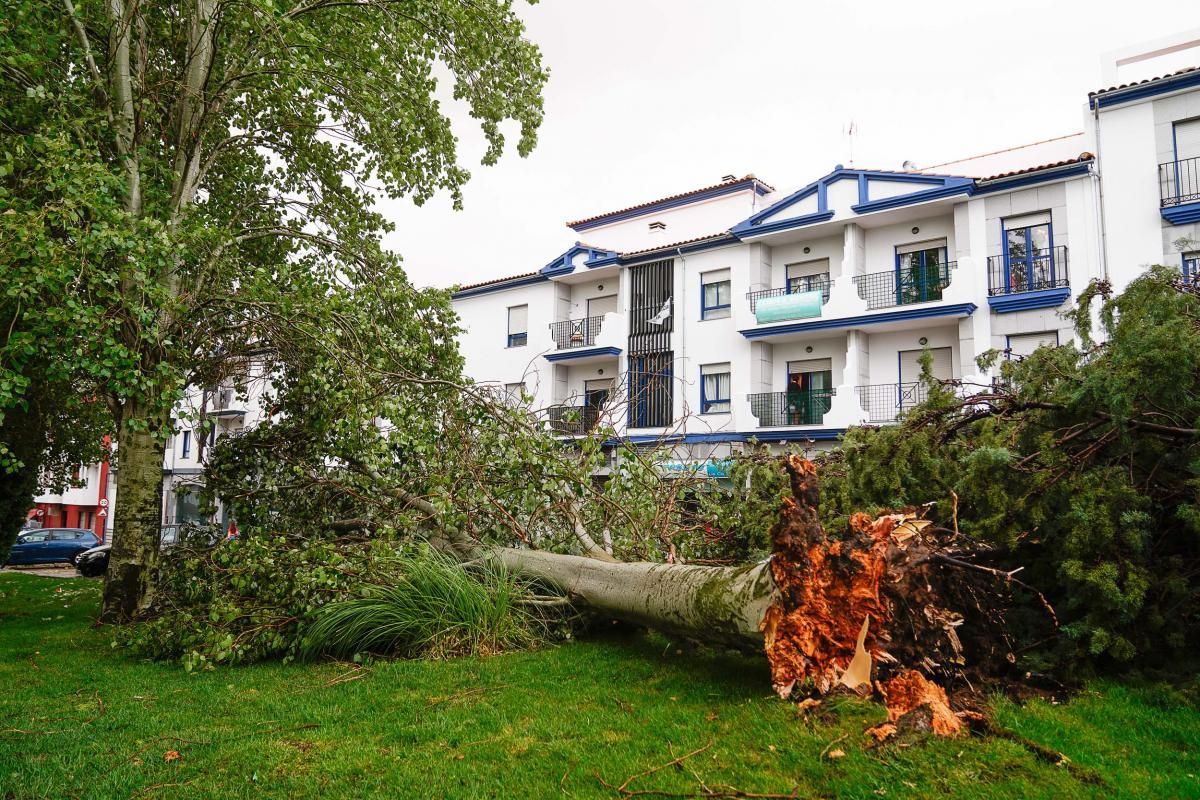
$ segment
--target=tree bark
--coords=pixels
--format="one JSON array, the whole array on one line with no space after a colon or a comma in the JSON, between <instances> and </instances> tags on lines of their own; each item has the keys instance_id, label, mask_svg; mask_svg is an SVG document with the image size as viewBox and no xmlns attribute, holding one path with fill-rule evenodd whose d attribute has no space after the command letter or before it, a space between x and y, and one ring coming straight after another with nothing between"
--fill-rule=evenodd
<instances>
[{"instance_id":1,"label":"tree bark","mask_svg":"<svg viewBox=\"0 0 1200 800\"><path fill-rule=\"evenodd\" d=\"M139 413L137 406L127 405L122 414L119 430L117 485L119 512L114 520L113 539L104 591L101 621L108 623L128 622L154 602L154 577L158 563L161 519L162 473L165 445L159 433L166 421Z\"/></svg>"},{"instance_id":2,"label":"tree bark","mask_svg":"<svg viewBox=\"0 0 1200 800\"><path fill-rule=\"evenodd\" d=\"M670 633L761 653L765 647L761 625L768 609L779 596L767 562L735 568L651 563L631 563L513 548L500 548L492 554L513 571L546 583L594 610Z\"/></svg>"}]
</instances>

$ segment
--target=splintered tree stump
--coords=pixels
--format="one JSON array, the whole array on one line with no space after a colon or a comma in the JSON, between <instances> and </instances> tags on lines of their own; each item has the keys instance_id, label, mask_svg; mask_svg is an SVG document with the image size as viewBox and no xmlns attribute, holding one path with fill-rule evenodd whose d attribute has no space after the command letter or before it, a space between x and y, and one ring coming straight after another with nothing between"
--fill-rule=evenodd
<instances>
[{"instance_id":1,"label":"splintered tree stump","mask_svg":"<svg viewBox=\"0 0 1200 800\"><path fill-rule=\"evenodd\" d=\"M774 553L764 562L739 568L620 562L512 548L491 551L510 568L554 586L579 605L679 636L766 653L775 691L784 698L826 693L841 685L875 692L888 704L891 728L872 731L880 739L906 725L925 725L938 735L953 735L962 729L962 721L951 709L946 688L1007 670L1013 657L1004 628L1005 587L985 571L951 569L938 557L941 550L929 523L910 512L871 517L854 513L843 538L829 538L818 517L819 491L815 465L795 455L784 461L792 489L771 532ZM966 645L960 635L960 629L971 632Z\"/></svg>"}]
</instances>

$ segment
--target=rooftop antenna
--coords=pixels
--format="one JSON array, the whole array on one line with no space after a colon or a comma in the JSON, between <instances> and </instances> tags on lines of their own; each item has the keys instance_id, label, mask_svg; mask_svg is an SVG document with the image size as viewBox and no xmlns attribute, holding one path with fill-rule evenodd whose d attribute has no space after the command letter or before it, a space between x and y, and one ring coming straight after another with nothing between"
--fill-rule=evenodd
<instances>
[{"instance_id":1,"label":"rooftop antenna","mask_svg":"<svg viewBox=\"0 0 1200 800\"><path fill-rule=\"evenodd\" d=\"M843 134L847 137L849 152L849 156L848 163L852 168L854 164L854 146L855 138L858 132L856 124L852 119L843 129Z\"/></svg>"}]
</instances>

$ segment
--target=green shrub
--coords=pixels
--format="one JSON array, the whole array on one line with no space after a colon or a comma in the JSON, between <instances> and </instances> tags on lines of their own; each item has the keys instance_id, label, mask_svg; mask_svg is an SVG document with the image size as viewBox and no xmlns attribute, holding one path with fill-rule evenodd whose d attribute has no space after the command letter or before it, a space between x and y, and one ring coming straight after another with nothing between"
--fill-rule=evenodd
<instances>
[{"instance_id":1,"label":"green shrub","mask_svg":"<svg viewBox=\"0 0 1200 800\"><path fill-rule=\"evenodd\" d=\"M484 561L465 570L460 563L431 551L401 557L395 579L386 584L363 587L361 596L330 603L321 610L305 636L302 653L307 656L326 654L347 658L364 653L439 658L470 654L488 654L530 646L544 639L547 631L540 617L522 602L529 594L527 587L501 565Z\"/></svg>"},{"instance_id":2,"label":"green shrub","mask_svg":"<svg viewBox=\"0 0 1200 800\"><path fill-rule=\"evenodd\" d=\"M457 612L460 628L445 627L440 636L428 629L409 640L423 655L448 655L460 652L487 652L532 644L543 630L516 606L525 586L495 571L470 573L438 555L404 550L396 538L347 539L253 534L209 548L176 547L163 556L154 607L144 620L117 630L114 646L124 646L140 656L156 659L179 659L187 670L273 659L291 660L299 655L306 635L325 607L340 601L366 600L389 587L396 587L392 597L414 588L422 594L410 602L446 622ZM374 648L362 647L340 650L331 638L328 652L352 652ZM327 649L314 643L308 653ZM416 650L396 648L404 654L416 654Z\"/></svg>"}]
</instances>

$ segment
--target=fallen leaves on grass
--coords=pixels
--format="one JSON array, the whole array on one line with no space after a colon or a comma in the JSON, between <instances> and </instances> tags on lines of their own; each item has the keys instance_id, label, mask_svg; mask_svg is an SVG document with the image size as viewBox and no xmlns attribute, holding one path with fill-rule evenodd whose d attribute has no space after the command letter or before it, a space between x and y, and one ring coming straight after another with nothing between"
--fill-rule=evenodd
<instances>
[{"instance_id":1,"label":"fallen leaves on grass","mask_svg":"<svg viewBox=\"0 0 1200 800\"><path fill-rule=\"evenodd\" d=\"M181 758L181 754L176 750L169 750L164 753L163 757L164 761L168 763L179 760Z\"/></svg>"}]
</instances>

